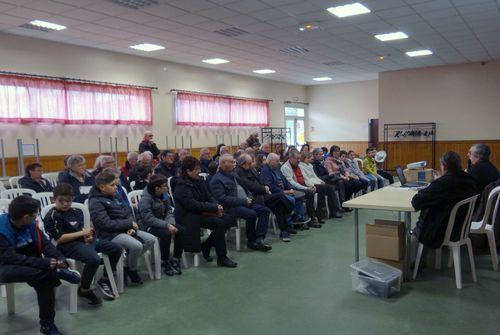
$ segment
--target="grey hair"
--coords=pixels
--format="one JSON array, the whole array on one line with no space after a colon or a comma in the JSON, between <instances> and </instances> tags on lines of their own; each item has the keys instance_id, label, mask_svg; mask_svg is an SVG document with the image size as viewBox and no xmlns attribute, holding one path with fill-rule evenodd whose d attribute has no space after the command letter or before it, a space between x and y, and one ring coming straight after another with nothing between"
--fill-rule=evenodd
<instances>
[{"instance_id":1,"label":"grey hair","mask_svg":"<svg viewBox=\"0 0 500 335\"><path fill-rule=\"evenodd\" d=\"M320 148L316 148L312 150L312 154L315 155L320 152L322 154L323 154L323 150Z\"/></svg>"},{"instance_id":2,"label":"grey hair","mask_svg":"<svg viewBox=\"0 0 500 335\"><path fill-rule=\"evenodd\" d=\"M85 158L81 155L71 155L67 160L66 167L70 169L73 165L85 163Z\"/></svg>"},{"instance_id":3,"label":"grey hair","mask_svg":"<svg viewBox=\"0 0 500 335\"><path fill-rule=\"evenodd\" d=\"M275 153L269 153L267 157L266 162L268 162L272 160L280 161L280 157Z\"/></svg>"},{"instance_id":4,"label":"grey hair","mask_svg":"<svg viewBox=\"0 0 500 335\"><path fill-rule=\"evenodd\" d=\"M106 162L107 161L111 159L114 161L114 160L113 156L107 155L101 155L97 157L94 164L94 170L96 170L102 168Z\"/></svg>"},{"instance_id":5,"label":"grey hair","mask_svg":"<svg viewBox=\"0 0 500 335\"><path fill-rule=\"evenodd\" d=\"M239 155L236 160L237 166L240 166L248 162L249 159L252 160L252 157L248 154L244 153L240 155Z\"/></svg>"},{"instance_id":6,"label":"grey hair","mask_svg":"<svg viewBox=\"0 0 500 335\"><path fill-rule=\"evenodd\" d=\"M224 154L220 156L219 160L219 164L220 164L225 161L229 161L234 159L232 155L230 154Z\"/></svg>"},{"instance_id":7,"label":"grey hair","mask_svg":"<svg viewBox=\"0 0 500 335\"><path fill-rule=\"evenodd\" d=\"M481 143L477 143L472 146L472 154L477 157L481 160L489 160L489 159L491 152L490 148L485 144Z\"/></svg>"},{"instance_id":8,"label":"grey hair","mask_svg":"<svg viewBox=\"0 0 500 335\"><path fill-rule=\"evenodd\" d=\"M150 157L152 159L153 157L152 153L149 151L144 151L144 152L138 155L138 162L140 162L146 159L146 156Z\"/></svg>"},{"instance_id":9,"label":"grey hair","mask_svg":"<svg viewBox=\"0 0 500 335\"><path fill-rule=\"evenodd\" d=\"M127 160L130 160L134 158L137 158L139 154L136 152L129 152L127 155Z\"/></svg>"}]
</instances>

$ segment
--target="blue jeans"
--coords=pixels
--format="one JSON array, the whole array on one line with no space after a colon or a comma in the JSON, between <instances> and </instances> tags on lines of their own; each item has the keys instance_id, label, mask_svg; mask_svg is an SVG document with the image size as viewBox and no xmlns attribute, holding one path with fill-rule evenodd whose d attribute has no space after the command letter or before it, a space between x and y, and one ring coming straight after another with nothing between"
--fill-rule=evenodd
<instances>
[{"instance_id":1,"label":"blue jeans","mask_svg":"<svg viewBox=\"0 0 500 335\"><path fill-rule=\"evenodd\" d=\"M265 237L268 229L269 217L271 213L270 209L262 205L258 204L253 204L248 207L239 206L228 209L228 214L229 214L238 218L243 218L246 222L246 231L247 239L248 243L253 243L262 241Z\"/></svg>"},{"instance_id":2,"label":"blue jeans","mask_svg":"<svg viewBox=\"0 0 500 335\"><path fill-rule=\"evenodd\" d=\"M371 190L373 191L375 188L375 183L377 183L379 189L384 187L384 184L385 180L382 176L378 175L373 175L369 173L365 174L365 175L371 182Z\"/></svg>"}]
</instances>

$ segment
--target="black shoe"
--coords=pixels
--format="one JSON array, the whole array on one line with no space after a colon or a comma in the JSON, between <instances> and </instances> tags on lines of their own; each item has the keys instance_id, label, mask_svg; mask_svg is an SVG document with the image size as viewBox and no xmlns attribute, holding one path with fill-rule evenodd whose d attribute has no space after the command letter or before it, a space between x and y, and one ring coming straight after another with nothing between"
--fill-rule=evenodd
<instances>
[{"instance_id":1,"label":"black shoe","mask_svg":"<svg viewBox=\"0 0 500 335\"><path fill-rule=\"evenodd\" d=\"M343 217L342 215L338 213L335 213L329 216L330 219L336 218L334 219L339 219Z\"/></svg>"},{"instance_id":2,"label":"black shoe","mask_svg":"<svg viewBox=\"0 0 500 335\"><path fill-rule=\"evenodd\" d=\"M103 295L104 299L109 300L114 300L116 297L111 287L111 285L108 279L101 278L97 283L97 285Z\"/></svg>"},{"instance_id":3,"label":"black shoe","mask_svg":"<svg viewBox=\"0 0 500 335\"><path fill-rule=\"evenodd\" d=\"M175 270L177 275L181 275L182 274L181 265L181 260L177 258L172 258L170 261L170 263L171 267Z\"/></svg>"},{"instance_id":4,"label":"black shoe","mask_svg":"<svg viewBox=\"0 0 500 335\"><path fill-rule=\"evenodd\" d=\"M297 234L297 230L293 228L288 228L286 231L290 234Z\"/></svg>"},{"instance_id":5,"label":"black shoe","mask_svg":"<svg viewBox=\"0 0 500 335\"><path fill-rule=\"evenodd\" d=\"M343 211L346 212L351 212L354 210L351 208L345 208L344 206Z\"/></svg>"},{"instance_id":6,"label":"black shoe","mask_svg":"<svg viewBox=\"0 0 500 335\"><path fill-rule=\"evenodd\" d=\"M164 265L164 273L168 276L174 276L176 273L175 269L172 267L169 261L167 261Z\"/></svg>"},{"instance_id":7,"label":"black shoe","mask_svg":"<svg viewBox=\"0 0 500 335\"><path fill-rule=\"evenodd\" d=\"M258 251L267 252L273 249L272 248L270 245L268 245L261 241L262 242L251 242L247 243L247 247L250 249L256 250Z\"/></svg>"},{"instance_id":8,"label":"black shoe","mask_svg":"<svg viewBox=\"0 0 500 335\"><path fill-rule=\"evenodd\" d=\"M222 267L226 267L233 268L237 267L237 263L233 261L229 258L227 256L217 257L217 265Z\"/></svg>"},{"instance_id":9,"label":"black shoe","mask_svg":"<svg viewBox=\"0 0 500 335\"><path fill-rule=\"evenodd\" d=\"M324 224L325 223L325 219L321 218L318 218L318 223L320 224Z\"/></svg>"},{"instance_id":10,"label":"black shoe","mask_svg":"<svg viewBox=\"0 0 500 335\"><path fill-rule=\"evenodd\" d=\"M137 270L131 271L132 270L127 270L127 274L131 281L133 283L138 285L142 285L143 283L143 282Z\"/></svg>"},{"instance_id":11,"label":"black shoe","mask_svg":"<svg viewBox=\"0 0 500 335\"><path fill-rule=\"evenodd\" d=\"M72 284L79 284L81 280L81 278L80 274L76 271L69 268L65 268L67 269L57 269L57 277L62 280L66 281Z\"/></svg>"},{"instance_id":12,"label":"black shoe","mask_svg":"<svg viewBox=\"0 0 500 335\"><path fill-rule=\"evenodd\" d=\"M98 296L95 293L92 289L90 289L86 291L83 291L80 287L78 290L78 296L86 300L89 305L93 306L97 306L102 305L102 299Z\"/></svg>"},{"instance_id":13,"label":"black shoe","mask_svg":"<svg viewBox=\"0 0 500 335\"><path fill-rule=\"evenodd\" d=\"M310 229L308 225L306 224L304 224L301 228L301 230L309 230Z\"/></svg>"},{"instance_id":14,"label":"black shoe","mask_svg":"<svg viewBox=\"0 0 500 335\"><path fill-rule=\"evenodd\" d=\"M40 327L40 333L47 335L62 335L62 334L57 328L53 322L52 324L43 326Z\"/></svg>"},{"instance_id":15,"label":"black shoe","mask_svg":"<svg viewBox=\"0 0 500 335\"><path fill-rule=\"evenodd\" d=\"M202 254L204 258L207 262L211 262L213 261L213 257L210 256L210 250L211 248L206 243L202 243L201 246L201 248Z\"/></svg>"}]
</instances>

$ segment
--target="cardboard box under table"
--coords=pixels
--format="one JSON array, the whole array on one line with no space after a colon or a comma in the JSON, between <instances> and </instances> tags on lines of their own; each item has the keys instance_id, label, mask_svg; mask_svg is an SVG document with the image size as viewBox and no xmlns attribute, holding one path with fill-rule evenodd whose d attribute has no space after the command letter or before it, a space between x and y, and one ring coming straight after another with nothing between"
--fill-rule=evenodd
<instances>
[{"instance_id":1,"label":"cardboard box under table","mask_svg":"<svg viewBox=\"0 0 500 335\"><path fill-rule=\"evenodd\" d=\"M366 256L399 269L404 272L405 260L405 230L403 222L383 220L375 220L375 223L366 225Z\"/></svg>"}]
</instances>

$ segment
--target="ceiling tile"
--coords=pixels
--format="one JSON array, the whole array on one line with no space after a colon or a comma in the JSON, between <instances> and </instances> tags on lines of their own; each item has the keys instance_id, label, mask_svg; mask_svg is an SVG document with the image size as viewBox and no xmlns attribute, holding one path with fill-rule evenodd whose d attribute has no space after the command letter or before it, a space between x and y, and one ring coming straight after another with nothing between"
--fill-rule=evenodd
<instances>
[{"instance_id":1,"label":"ceiling tile","mask_svg":"<svg viewBox=\"0 0 500 335\"><path fill-rule=\"evenodd\" d=\"M177 0L179 1L175 1L171 2L171 5L178 8L191 12L195 12L203 10L217 6L215 4L209 1L205 0Z\"/></svg>"},{"instance_id":2,"label":"ceiling tile","mask_svg":"<svg viewBox=\"0 0 500 335\"><path fill-rule=\"evenodd\" d=\"M235 16L227 18L222 19L221 21L230 25L239 26L254 24L259 22L258 20L249 16L241 15L237 15L239 16Z\"/></svg>"},{"instance_id":3,"label":"ceiling tile","mask_svg":"<svg viewBox=\"0 0 500 335\"><path fill-rule=\"evenodd\" d=\"M218 20L229 17L233 17L238 15L238 12L222 7L215 7L217 8L212 8L204 10L197 12L197 16L198 15L209 18L214 20Z\"/></svg>"}]
</instances>

